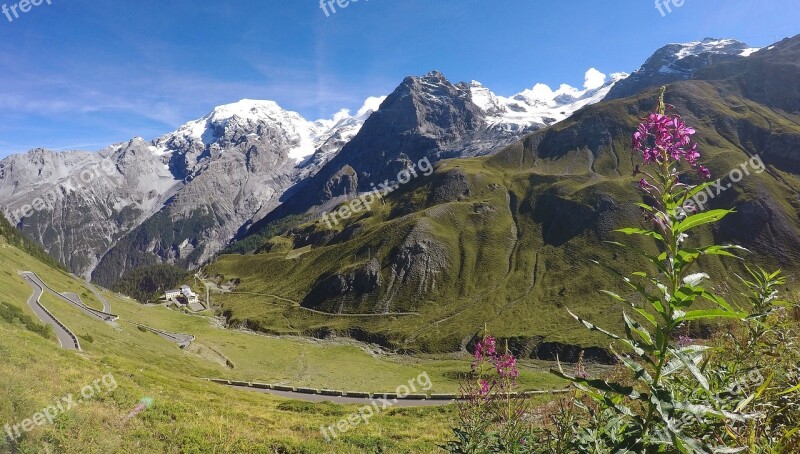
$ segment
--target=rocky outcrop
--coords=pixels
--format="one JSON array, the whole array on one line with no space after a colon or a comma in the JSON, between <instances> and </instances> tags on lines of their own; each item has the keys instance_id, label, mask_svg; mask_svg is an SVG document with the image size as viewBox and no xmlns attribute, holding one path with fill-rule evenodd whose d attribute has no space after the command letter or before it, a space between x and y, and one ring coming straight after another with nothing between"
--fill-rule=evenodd
<instances>
[{"instance_id":1,"label":"rocky outcrop","mask_svg":"<svg viewBox=\"0 0 800 454\"><path fill-rule=\"evenodd\" d=\"M382 281L380 263L376 257L367 262L342 273L321 278L313 287L302 303L303 306L335 313L344 313L351 312L368 295L376 296L382 288Z\"/></svg>"},{"instance_id":2,"label":"rocky outcrop","mask_svg":"<svg viewBox=\"0 0 800 454\"><path fill-rule=\"evenodd\" d=\"M698 72L707 67L723 63L740 61L757 49L752 49L744 43L730 39L719 39L707 38L700 42L680 44L669 44L656 51L644 64L641 68L613 87L606 98L607 100L623 98L633 96L649 88L665 85L678 81L692 79Z\"/></svg>"},{"instance_id":3,"label":"rocky outcrop","mask_svg":"<svg viewBox=\"0 0 800 454\"><path fill-rule=\"evenodd\" d=\"M432 185L432 189L428 197L428 205L434 205L462 200L470 197L472 193L469 181L467 174L460 170L451 170L442 175L437 175L436 180Z\"/></svg>"},{"instance_id":4,"label":"rocky outcrop","mask_svg":"<svg viewBox=\"0 0 800 454\"><path fill-rule=\"evenodd\" d=\"M411 295L418 295L434 293L439 285L443 283L438 281L448 275L447 270L451 266L450 255L452 251L443 243L436 238L433 227L428 221L423 219L418 222L403 242L390 253L388 270L387 287L379 304L388 312L394 301L400 294Z\"/></svg>"}]
</instances>

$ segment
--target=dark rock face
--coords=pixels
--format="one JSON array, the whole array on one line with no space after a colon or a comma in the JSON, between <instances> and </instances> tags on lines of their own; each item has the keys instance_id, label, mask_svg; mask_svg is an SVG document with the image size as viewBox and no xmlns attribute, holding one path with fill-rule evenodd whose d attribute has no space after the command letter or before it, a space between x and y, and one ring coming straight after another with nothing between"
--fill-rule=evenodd
<instances>
[{"instance_id":1,"label":"dark rock face","mask_svg":"<svg viewBox=\"0 0 800 454\"><path fill-rule=\"evenodd\" d=\"M542 230L544 243L556 246L562 245L581 233L593 223L594 211L589 207L559 197L553 194L545 194L537 199L533 214L534 220L543 224Z\"/></svg>"},{"instance_id":2,"label":"dark rock face","mask_svg":"<svg viewBox=\"0 0 800 454\"><path fill-rule=\"evenodd\" d=\"M322 195L321 201L328 200L341 196L345 196L349 194L354 194L358 192L358 184L359 180L355 170L350 165L346 165L338 171L326 182L321 195Z\"/></svg>"},{"instance_id":3,"label":"dark rock face","mask_svg":"<svg viewBox=\"0 0 800 454\"><path fill-rule=\"evenodd\" d=\"M289 235L294 239L294 248L300 248L311 245L315 247L323 245L332 240L336 236L333 232L325 230L318 230L312 226L301 229L294 229L289 232Z\"/></svg>"},{"instance_id":4,"label":"dark rock face","mask_svg":"<svg viewBox=\"0 0 800 454\"><path fill-rule=\"evenodd\" d=\"M617 222L620 216L620 205L608 195L604 197L592 206L580 204L552 193L546 193L536 199L532 215L534 220L542 224L543 243L555 246L561 246L588 229L596 233L599 237L605 237Z\"/></svg>"},{"instance_id":5,"label":"dark rock face","mask_svg":"<svg viewBox=\"0 0 800 454\"><path fill-rule=\"evenodd\" d=\"M551 361L560 361L566 363L577 363L583 353L583 362L610 365L616 364L617 360L612 353L605 349L597 347L584 347L556 342L548 342L540 336L533 337L500 337L496 339L497 345L508 346L509 352L518 358L527 358ZM467 351L474 355L475 346L479 339L475 335L466 346Z\"/></svg>"},{"instance_id":6,"label":"dark rock face","mask_svg":"<svg viewBox=\"0 0 800 454\"><path fill-rule=\"evenodd\" d=\"M301 304L305 307L324 310L334 313L343 313L346 307L345 303L357 304L359 300L370 294L376 293L381 289L382 281L380 270L380 265L376 257L361 266L342 274L338 274L322 278L314 286Z\"/></svg>"},{"instance_id":7,"label":"dark rock face","mask_svg":"<svg viewBox=\"0 0 800 454\"><path fill-rule=\"evenodd\" d=\"M452 170L438 177L428 198L428 205L434 205L458 201L470 197L472 193L468 177L462 170Z\"/></svg>"},{"instance_id":8,"label":"dark rock face","mask_svg":"<svg viewBox=\"0 0 800 454\"><path fill-rule=\"evenodd\" d=\"M583 353L583 360L587 362L612 365L616 363L616 358L606 350L601 348L595 347L583 348L579 346L552 342L544 342L537 345L534 352L532 353L531 358L550 361L557 360L570 363L578 363L581 353Z\"/></svg>"}]
</instances>

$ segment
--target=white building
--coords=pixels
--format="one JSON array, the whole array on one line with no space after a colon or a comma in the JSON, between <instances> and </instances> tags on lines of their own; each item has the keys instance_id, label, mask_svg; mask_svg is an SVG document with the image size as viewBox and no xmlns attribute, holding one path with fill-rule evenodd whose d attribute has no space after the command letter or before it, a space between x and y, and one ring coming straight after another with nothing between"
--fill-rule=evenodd
<instances>
[{"instance_id":1,"label":"white building","mask_svg":"<svg viewBox=\"0 0 800 454\"><path fill-rule=\"evenodd\" d=\"M174 290L169 290L165 292L165 299L168 300L173 300L177 298L177 297L181 295L181 290L173 289Z\"/></svg>"},{"instance_id":2,"label":"white building","mask_svg":"<svg viewBox=\"0 0 800 454\"><path fill-rule=\"evenodd\" d=\"M185 285L181 287L181 293L186 299L189 305L190 304L197 303L198 301L198 295L192 291L192 290L189 286Z\"/></svg>"}]
</instances>

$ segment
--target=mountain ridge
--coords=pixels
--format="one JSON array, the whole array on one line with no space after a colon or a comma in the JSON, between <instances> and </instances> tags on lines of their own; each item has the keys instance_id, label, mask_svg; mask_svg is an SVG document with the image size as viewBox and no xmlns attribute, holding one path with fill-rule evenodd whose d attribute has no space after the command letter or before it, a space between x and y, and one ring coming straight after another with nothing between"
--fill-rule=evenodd
<instances>
[{"instance_id":1,"label":"mountain ridge","mask_svg":"<svg viewBox=\"0 0 800 454\"><path fill-rule=\"evenodd\" d=\"M531 134L490 156L440 160L432 176L405 184L366 211L359 211L337 226L312 219L266 241L253 255L223 255L203 268L206 275L240 283L236 295L220 297L228 322L272 333L322 337L347 336L406 352L448 352L461 351L485 326L524 358L576 360L581 350L591 346L601 360L604 338L589 336L569 318L566 307L609 328L622 327L615 301L596 295L598 287L625 293L615 277L591 266L590 259L636 271L638 255L605 247L605 241L618 239L613 230L643 223L641 211L633 202L645 203L633 174L642 160L631 151L630 139L639 119L656 108L659 90L652 87L632 97L609 100L581 109L568 119ZM751 250L746 263L768 263L795 272L800 250L800 223L797 218L800 177L796 152L800 137L800 115L783 109L787 99L761 87L774 87L777 81L792 81L780 89L793 96L800 87L800 78L788 79L800 61L800 35L742 60L710 66L694 78L669 84L665 101L695 129L703 160L723 188L707 200L708 208L736 208L736 212L715 228L697 232L689 241L739 244ZM701 266L721 276L744 272L741 263L704 258ZM295 307L275 307L265 295L273 295L331 315L309 317ZM748 168L748 175L735 183L730 170ZM410 311L421 314L412 322L391 315ZM373 319L347 318L354 314L377 314ZM737 289L725 288L722 292L735 297ZM645 242L637 246L654 254Z\"/></svg>"},{"instance_id":2,"label":"mountain ridge","mask_svg":"<svg viewBox=\"0 0 800 454\"><path fill-rule=\"evenodd\" d=\"M355 114L343 110L327 120L309 121L271 101L244 100L214 108L210 113L152 141L137 138L105 148L93 157L81 152L48 155L45 159L32 154L13 156L0 161L0 201L7 216L73 271L110 286L129 270L164 262L187 268L197 267L224 249L231 240L259 230L275 219L316 206L321 210L354 191L363 191L394 175L409 162L425 156L432 160L488 154L601 99L626 78L620 73L610 78L592 68L587 73L583 90L563 85L555 91L541 84L504 99L476 82L451 84L437 70L421 77L407 77L395 91L406 89L406 95L393 98L394 112L381 112L389 97L369 98ZM64 181L104 164L109 174L82 192L64 190ZM52 191L60 192L56 203L16 219L11 215ZM54 169L44 180L40 175L48 166ZM353 159L341 158L345 147ZM77 206L83 210L81 215L70 209Z\"/></svg>"}]
</instances>

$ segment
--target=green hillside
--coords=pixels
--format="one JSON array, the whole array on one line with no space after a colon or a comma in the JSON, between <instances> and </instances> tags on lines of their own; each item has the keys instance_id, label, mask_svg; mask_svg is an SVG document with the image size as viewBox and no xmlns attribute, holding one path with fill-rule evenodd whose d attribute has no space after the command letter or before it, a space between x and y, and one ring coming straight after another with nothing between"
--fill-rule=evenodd
<instances>
[{"instance_id":1,"label":"green hillside","mask_svg":"<svg viewBox=\"0 0 800 454\"><path fill-rule=\"evenodd\" d=\"M387 388L406 381L426 365L411 365L373 357L354 345L315 344L298 340L283 340L219 329L203 317L190 317L160 307L146 309L130 300L105 293L115 312L123 319L114 325L93 320L48 294L41 302L79 336L84 353L63 351L53 337L46 334L25 303L32 292L17 274L17 270L31 270L56 289L81 293L82 283L44 264L7 242L4 235L0 240L0 303L4 314L18 314L15 318L0 316L0 393L5 397L0 404L0 423L16 424L70 393L79 395L83 386L111 373L119 387L111 393L103 393L58 416L52 425L47 424L26 434L13 446L5 436L0 437L0 452L106 453L111 452L352 452L362 447L398 452L431 450L447 436L447 427L453 414L449 409L392 409L332 444L325 444L318 427L331 424L356 409L332 404L313 406L260 394L230 390L201 379L210 376L226 376L278 382L296 379L304 385L343 387L347 384ZM164 329L192 332L198 340L185 351L153 334L140 331L125 320L141 322ZM156 405L124 425L122 420L145 397L153 397ZM234 370L219 364L212 349L232 359ZM336 362L358 363L360 368L348 375ZM298 373L299 362L319 374ZM463 369L464 362L455 362L451 367ZM389 430L393 437L382 436Z\"/></svg>"},{"instance_id":2,"label":"green hillside","mask_svg":"<svg viewBox=\"0 0 800 454\"><path fill-rule=\"evenodd\" d=\"M641 223L641 214L633 202L641 198L633 171L640 158L631 155L630 138L638 119L654 108L655 90L633 98L602 103L580 111L570 119L536 133L491 157L442 161L430 177L416 180L388 196L384 202L331 228L323 221L311 222L264 243L257 254L222 256L204 270L209 275L242 282L233 292L217 298L230 322L269 332L324 337L333 334L377 342L400 351L437 352L460 351L485 324L494 333L509 340L517 354L545 359L576 358L581 347L605 346L605 340L591 336L567 315L566 307L607 327L621 323L621 312L614 302L596 293L600 288L622 290L614 277L589 262L596 259L631 272L642 263L603 241L620 239L612 230ZM709 206L737 207L738 212L714 231L705 231L719 242L735 242L753 250L747 260L795 270L800 243L800 224L796 218L798 177L783 157L800 138L800 117L745 99L736 87L724 82L690 81L671 86L666 100L698 130L698 139L708 167L727 186L727 175L759 153L768 170L759 174L754 170L710 201ZM712 276L725 276L741 270L739 263L714 259L704 264ZM586 356L603 361L603 350L591 349Z\"/></svg>"}]
</instances>

